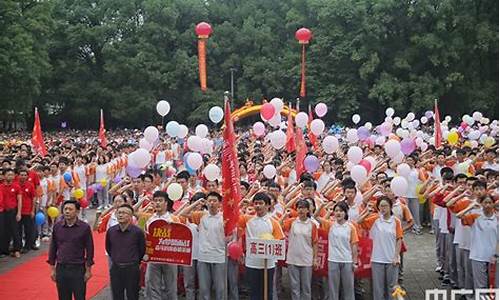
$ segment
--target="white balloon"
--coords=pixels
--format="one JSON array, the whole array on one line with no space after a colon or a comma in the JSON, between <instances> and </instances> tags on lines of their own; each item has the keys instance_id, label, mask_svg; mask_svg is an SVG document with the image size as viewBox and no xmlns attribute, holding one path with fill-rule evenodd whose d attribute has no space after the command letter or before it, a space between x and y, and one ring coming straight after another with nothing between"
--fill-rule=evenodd
<instances>
[{"instance_id":1,"label":"white balloon","mask_svg":"<svg viewBox=\"0 0 500 300\"><path fill-rule=\"evenodd\" d=\"M389 140L385 143L384 148L384 149L387 155L392 158L396 157L400 152L401 148L401 147L399 142L394 140Z\"/></svg>"},{"instance_id":2,"label":"white balloon","mask_svg":"<svg viewBox=\"0 0 500 300\"><path fill-rule=\"evenodd\" d=\"M140 168L144 168L145 167L150 163L151 157L150 153L145 149L141 148L139 148L132 153L134 153L132 157L133 163L132 165L136 166Z\"/></svg>"},{"instance_id":3,"label":"white balloon","mask_svg":"<svg viewBox=\"0 0 500 300\"><path fill-rule=\"evenodd\" d=\"M217 165L213 164L209 164L204 168L203 173L205 177L208 181L214 181L220 177L220 169Z\"/></svg>"},{"instance_id":4,"label":"white balloon","mask_svg":"<svg viewBox=\"0 0 500 300\"><path fill-rule=\"evenodd\" d=\"M406 179L404 177L398 176L396 177L394 177L391 181L390 187L394 194L399 197L406 196L407 191L408 187L408 183Z\"/></svg>"},{"instance_id":5,"label":"white balloon","mask_svg":"<svg viewBox=\"0 0 500 300\"><path fill-rule=\"evenodd\" d=\"M416 146L420 146L423 142L423 139L421 137L417 137L415 140L415 142Z\"/></svg>"},{"instance_id":6,"label":"white balloon","mask_svg":"<svg viewBox=\"0 0 500 300\"><path fill-rule=\"evenodd\" d=\"M206 138L202 138L202 146L201 153L206 154L211 154L212 152L213 143L210 139Z\"/></svg>"},{"instance_id":7,"label":"white balloon","mask_svg":"<svg viewBox=\"0 0 500 300\"><path fill-rule=\"evenodd\" d=\"M218 106L213 106L209 111L209 118L212 122L216 124L220 122L223 119L224 113L222 108Z\"/></svg>"},{"instance_id":8,"label":"white balloon","mask_svg":"<svg viewBox=\"0 0 500 300\"><path fill-rule=\"evenodd\" d=\"M393 118L388 116L386 117L385 118L385 122L391 124L394 122Z\"/></svg>"},{"instance_id":9,"label":"white balloon","mask_svg":"<svg viewBox=\"0 0 500 300\"><path fill-rule=\"evenodd\" d=\"M144 149L148 151L150 151L151 150L153 146L144 138L141 138L139 141L139 147Z\"/></svg>"},{"instance_id":10,"label":"white balloon","mask_svg":"<svg viewBox=\"0 0 500 300\"><path fill-rule=\"evenodd\" d=\"M370 122L366 122L364 126L369 130L371 130L373 127L372 123Z\"/></svg>"},{"instance_id":11,"label":"white balloon","mask_svg":"<svg viewBox=\"0 0 500 300\"><path fill-rule=\"evenodd\" d=\"M398 126L398 124L399 126L401 122L401 118L399 117L395 117L393 120L394 125Z\"/></svg>"},{"instance_id":12,"label":"white balloon","mask_svg":"<svg viewBox=\"0 0 500 300\"><path fill-rule=\"evenodd\" d=\"M358 124L360 122L361 118L359 114L355 114L352 116L352 120L354 124Z\"/></svg>"},{"instance_id":13,"label":"white balloon","mask_svg":"<svg viewBox=\"0 0 500 300\"><path fill-rule=\"evenodd\" d=\"M280 114L284 106L283 101L279 98L273 98L270 102L273 106L275 109L275 114Z\"/></svg>"},{"instance_id":14,"label":"white balloon","mask_svg":"<svg viewBox=\"0 0 500 300\"><path fill-rule=\"evenodd\" d=\"M311 123L310 127L313 134L317 136L321 135L323 132L325 128L325 126L324 122L320 119L314 119Z\"/></svg>"},{"instance_id":15,"label":"white balloon","mask_svg":"<svg viewBox=\"0 0 500 300\"><path fill-rule=\"evenodd\" d=\"M400 151L396 156L391 159L394 161L394 162L399 164L399 163L403 162L404 156L404 154Z\"/></svg>"},{"instance_id":16,"label":"white balloon","mask_svg":"<svg viewBox=\"0 0 500 300\"><path fill-rule=\"evenodd\" d=\"M452 120L451 116L447 115L444 120L447 122L450 122Z\"/></svg>"},{"instance_id":17,"label":"white balloon","mask_svg":"<svg viewBox=\"0 0 500 300\"><path fill-rule=\"evenodd\" d=\"M306 127L308 122L308 115L304 112L299 112L295 117L295 122L297 126L297 127L302 128L302 129Z\"/></svg>"},{"instance_id":18,"label":"white balloon","mask_svg":"<svg viewBox=\"0 0 500 300\"><path fill-rule=\"evenodd\" d=\"M422 116L420 120L420 121L422 124L426 124L428 122L428 118L426 116Z\"/></svg>"},{"instance_id":19,"label":"white balloon","mask_svg":"<svg viewBox=\"0 0 500 300\"><path fill-rule=\"evenodd\" d=\"M271 126L275 127L275 128L280 126L281 120L281 114L275 114L268 122Z\"/></svg>"},{"instance_id":20,"label":"white balloon","mask_svg":"<svg viewBox=\"0 0 500 300\"><path fill-rule=\"evenodd\" d=\"M476 140L481 136L481 132L478 130L474 130L470 132L469 131L468 138L472 140Z\"/></svg>"},{"instance_id":21,"label":"white balloon","mask_svg":"<svg viewBox=\"0 0 500 300\"><path fill-rule=\"evenodd\" d=\"M465 122L470 126L472 126L475 122L474 118L473 118L469 116L468 116L466 121Z\"/></svg>"},{"instance_id":22,"label":"white balloon","mask_svg":"<svg viewBox=\"0 0 500 300\"><path fill-rule=\"evenodd\" d=\"M400 128L399 127L396 131L396 135L400 137L402 137L404 129Z\"/></svg>"},{"instance_id":23,"label":"white balloon","mask_svg":"<svg viewBox=\"0 0 500 300\"><path fill-rule=\"evenodd\" d=\"M195 129L195 135L201 138L205 138L207 136L208 132L208 128L207 126L203 124L199 124Z\"/></svg>"},{"instance_id":24,"label":"white balloon","mask_svg":"<svg viewBox=\"0 0 500 300\"><path fill-rule=\"evenodd\" d=\"M194 170L198 170L203 164L203 159L201 155L199 153L195 152L190 152L187 157L187 163L190 168Z\"/></svg>"},{"instance_id":25,"label":"white balloon","mask_svg":"<svg viewBox=\"0 0 500 300\"><path fill-rule=\"evenodd\" d=\"M188 134L189 130L187 126L183 124L181 125L179 125L179 129L177 133L177 137L181 138L185 138Z\"/></svg>"},{"instance_id":26,"label":"white balloon","mask_svg":"<svg viewBox=\"0 0 500 300\"><path fill-rule=\"evenodd\" d=\"M420 145L420 149L425 152L428 148L428 144L424 142Z\"/></svg>"},{"instance_id":27,"label":"white balloon","mask_svg":"<svg viewBox=\"0 0 500 300\"><path fill-rule=\"evenodd\" d=\"M408 138L410 134L411 133L407 130L402 130L401 135L402 138Z\"/></svg>"},{"instance_id":28,"label":"white balloon","mask_svg":"<svg viewBox=\"0 0 500 300\"><path fill-rule=\"evenodd\" d=\"M411 171L411 169L409 165L405 163L402 163L397 166L397 173L399 176L408 177Z\"/></svg>"},{"instance_id":29,"label":"white balloon","mask_svg":"<svg viewBox=\"0 0 500 300\"><path fill-rule=\"evenodd\" d=\"M420 124L420 121L415 119L415 120L412 121L413 128L418 128Z\"/></svg>"},{"instance_id":30,"label":"white balloon","mask_svg":"<svg viewBox=\"0 0 500 300\"><path fill-rule=\"evenodd\" d=\"M480 143L483 144L484 144L484 143L488 136L487 134L482 134L479 139Z\"/></svg>"},{"instance_id":31,"label":"white balloon","mask_svg":"<svg viewBox=\"0 0 500 300\"><path fill-rule=\"evenodd\" d=\"M263 172L264 176L268 179L273 179L276 175L276 169L273 165L269 164L263 168Z\"/></svg>"},{"instance_id":32,"label":"white balloon","mask_svg":"<svg viewBox=\"0 0 500 300\"><path fill-rule=\"evenodd\" d=\"M166 129L165 127L167 134L171 137L175 137L178 135L180 127L179 123L175 121L171 121L166 124Z\"/></svg>"},{"instance_id":33,"label":"white balloon","mask_svg":"<svg viewBox=\"0 0 500 300\"><path fill-rule=\"evenodd\" d=\"M409 112L411 113L408 113L406 117L407 121L411 122L412 121L415 119L415 114L413 112Z\"/></svg>"},{"instance_id":34,"label":"white balloon","mask_svg":"<svg viewBox=\"0 0 500 300\"><path fill-rule=\"evenodd\" d=\"M355 129L349 129L347 132L346 137L347 141L351 143L356 143L359 139L357 134L357 130Z\"/></svg>"},{"instance_id":35,"label":"white balloon","mask_svg":"<svg viewBox=\"0 0 500 300\"><path fill-rule=\"evenodd\" d=\"M359 165L355 165L351 168L350 173L351 177L358 185L362 185L367 179L367 171L364 166Z\"/></svg>"},{"instance_id":36,"label":"white balloon","mask_svg":"<svg viewBox=\"0 0 500 300\"><path fill-rule=\"evenodd\" d=\"M183 192L182 186L178 183L171 183L167 188L167 193L169 198L174 201L178 200L182 198Z\"/></svg>"},{"instance_id":37,"label":"white balloon","mask_svg":"<svg viewBox=\"0 0 500 300\"><path fill-rule=\"evenodd\" d=\"M384 145L386 138L383 136L378 136L375 141L375 144L380 145Z\"/></svg>"},{"instance_id":38,"label":"white balloon","mask_svg":"<svg viewBox=\"0 0 500 300\"><path fill-rule=\"evenodd\" d=\"M194 136L190 136L187 140L187 144L189 149L195 152L198 152L202 150L202 140L199 136L193 135Z\"/></svg>"},{"instance_id":39,"label":"white balloon","mask_svg":"<svg viewBox=\"0 0 500 300\"><path fill-rule=\"evenodd\" d=\"M163 100L160 100L157 104L156 109L159 115L160 115L163 117L167 115L169 113L170 109L170 105L167 101Z\"/></svg>"},{"instance_id":40,"label":"white balloon","mask_svg":"<svg viewBox=\"0 0 500 300\"><path fill-rule=\"evenodd\" d=\"M401 121L401 128L408 128L408 126L409 122L405 119L404 119L402 120Z\"/></svg>"},{"instance_id":41,"label":"white balloon","mask_svg":"<svg viewBox=\"0 0 500 300\"><path fill-rule=\"evenodd\" d=\"M391 117L394 115L395 111L392 107L388 107L390 108L387 108L385 112L386 114L386 116Z\"/></svg>"},{"instance_id":42,"label":"white balloon","mask_svg":"<svg viewBox=\"0 0 500 300\"><path fill-rule=\"evenodd\" d=\"M483 116L480 120L480 123L483 124L488 124L490 121L488 118L484 117Z\"/></svg>"},{"instance_id":43,"label":"white balloon","mask_svg":"<svg viewBox=\"0 0 500 300\"><path fill-rule=\"evenodd\" d=\"M354 163L354 164L358 164L362 159L363 157L363 153L362 149L356 146L351 146L347 153L348 160Z\"/></svg>"},{"instance_id":44,"label":"white balloon","mask_svg":"<svg viewBox=\"0 0 500 300\"><path fill-rule=\"evenodd\" d=\"M481 112L475 111L477 112L474 112L472 116L475 121L480 121L483 116Z\"/></svg>"},{"instance_id":45,"label":"white balloon","mask_svg":"<svg viewBox=\"0 0 500 300\"><path fill-rule=\"evenodd\" d=\"M271 145L277 150L279 150L285 146L286 142L286 135L283 131L279 130L275 130L270 137L271 141Z\"/></svg>"},{"instance_id":46,"label":"white balloon","mask_svg":"<svg viewBox=\"0 0 500 300\"><path fill-rule=\"evenodd\" d=\"M157 128L153 126L149 126L145 129L144 134L144 136L147 141L152 144L153 143L157 140L159 136L159 132Z\"/></svg>"},{"instance_id":47,"label":"white balloon","mask_svg":"<svg viewBox=\"0 0 500 300\"><path fill-rule=\"evenodd\" d=\"M323 140L322 145L325 152L325 153L330 154L336 152L339 146L339 143L337 138L333 136L326 136Z\"/></svg>"}]
</instances>

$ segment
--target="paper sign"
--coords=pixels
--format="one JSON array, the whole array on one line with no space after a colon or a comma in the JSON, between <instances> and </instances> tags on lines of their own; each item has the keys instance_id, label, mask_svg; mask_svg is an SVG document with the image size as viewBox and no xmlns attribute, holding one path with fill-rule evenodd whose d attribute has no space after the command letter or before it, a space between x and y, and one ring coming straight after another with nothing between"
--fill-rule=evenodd
<instances>
[{"instance_id":1,"label":"paper sign","mask_svg":"<svg viewBox=\"0 0 500 300\"><path fill-rule=\"evenodd\" d=\"M246 254L248 257L266 259L272 259L281 260L285 259L286 249L285 240L276 240L254 239L247 239L246 244Z\"/></svg>"}]
</instances>

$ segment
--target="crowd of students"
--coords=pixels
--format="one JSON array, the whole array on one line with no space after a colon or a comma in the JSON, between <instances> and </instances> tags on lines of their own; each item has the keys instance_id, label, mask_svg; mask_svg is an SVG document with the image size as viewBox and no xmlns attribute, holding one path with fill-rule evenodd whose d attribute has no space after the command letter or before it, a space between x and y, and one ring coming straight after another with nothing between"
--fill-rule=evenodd
<instances>
[{"instance_id":1,"label":"crowd of students","mask_svg":"<svg viewBox=\"0 0 500 300\"><path fill-rule=\"evenodd\" d=\"M403 283L403 255L412 255L412 249L406 249L405 234L433 233L436 238L436 269L444 286L474 289L498 286L498 277L491 283L490 271L491 265L498 270L498 148L479 145L475 149L463 144L445 145L436 150L432 145L424 151L418 149L403 159L410 168L406 195L398 197L391 186L392 178L397 175L397 163L389 158L381 145L371 145L359 142L364 157L371 156L376 160L367 181L360 186L350 176L347 141L333 155L307 141L308 150L320 159L320 167L316 171L297 174L294 153L274 149L266 139L253 135L250 130L240 131L237 140L241 185L240 218L234 234L228 237L224 235L224 220L221 210L222 200L221 179L208 181L201 171L186 170L183 154L187 150L185 140L165 137L152 152L151 164L137 178L127 175L127 155L137 148L136 136L130 132L111 133L109 146L101 148L94 139L82 139L72 135L50 137L49 155L43 157L33 152L28 143L4 143L2 153L0 208L0 255L18 257L23 253L38 249L41 242L48 242L58 222L65 222L65 217L51 218L48 209L73 204L83 222L88 219L89 208L97 207L95 230L106 233L113 297L121 300L126 289L128 299L136 299L142 282L146 299L176 299L179 292L176 279L182 277L182 292L187 299L212 299L211 293L219 300L227 292L230 299L237 299L248 292L250 299L263 299L264 260L243 256L236 260L227 256L227 243L239 243L244 250L245 239L271 236L275 239L288 239L285 263L267 262L268 299L277 299L284 293L281 288L283 280L289 280L291 299L353 299L360 294L359 281L355 275L361 249L357 246L361 238L371 238L371 276L373 300L392 299L393 290ZM140 262L142 257L131 259L133 267L124 273L112 268L113 264L126 266L130 262L115 261L121 254L112 248L113 231L128 220L143 230L156 218L188 225L193 234L193 263L191 267ZM328 232L328 277L319 277L314 273L318 266L318 230ZM213 132L211 137L215 142L212 154L203 154L204 164L221 162L221 134ZM183 197L173 202L165 191L174 181L183 187ZM271 163L278 172L272 179L266 178L262 168ZM126 284L116 278L127 274L133 274L133 280ZM75 190L85 191L75 202L64 202L75 198ZM43 225L34 217L40 212L45 215Z\"/></svg>"}]
</instances>

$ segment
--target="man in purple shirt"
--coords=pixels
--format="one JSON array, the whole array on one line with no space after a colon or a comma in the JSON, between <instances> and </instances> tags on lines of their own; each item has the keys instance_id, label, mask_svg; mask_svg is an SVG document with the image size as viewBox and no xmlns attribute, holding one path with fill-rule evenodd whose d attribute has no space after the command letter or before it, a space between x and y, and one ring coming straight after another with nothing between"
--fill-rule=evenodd
<instances>
[{"instance_id":1,"label":"man in purple shirt","mask_svg":"<svg viewBox=\"0 0 500 300\"><path fill-rule=\"evenodd\" d=\"M139 299L140 280L140 263L145 253L145 237L143 231L135 225L131 224L134 211L132 207L128 204L123 204L118 208L116 212L118 224L109 228L106 234L106 250L112 261L110 274L111 282L112 298L115 300L124 300L126 292L128 300L135 300Z\"/></svg>"},{"instance_id":2,"label":"man in purple shirt","mask_svg":"<svg viewBox=\"0 0 500 300\"><path fill-rule=\"evenodd\" d=\"M86 283L91 277L91 267L94 263L94 248L92 234L90 226L77 218L80 211L80 203L74 200L66 200L63 204L63 219L54 224L52 238L50 243L48 263L52 266L52 272L51 276L52 280L56 282L59 298L61 300L71 300L73 295L76 300L84 300L86 292Z\"/></svg>"}]
</instances>

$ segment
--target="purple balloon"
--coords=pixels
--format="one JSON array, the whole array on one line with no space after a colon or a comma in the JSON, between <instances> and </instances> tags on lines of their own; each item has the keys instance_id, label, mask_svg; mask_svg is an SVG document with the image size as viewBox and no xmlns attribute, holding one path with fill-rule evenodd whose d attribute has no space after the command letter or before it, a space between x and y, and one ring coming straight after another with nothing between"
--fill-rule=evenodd
<instances>
[{"instance_id":1,"label":"purple balloon","mask_svg":"<svg viewBox=\"0 0 500 300\"><path fill-rule=\"evenodd\" d=\"M362 126L358 128L357 133L359 140L363 141L369 138L370 134L370 133L369 129L364 126Z\"/></svg>"},{"instance_id":2,"label":"purple balloon","mask_svg":"<svg viewBox=\"0 0 500 300\"><path fill-rule=\"evenodd\" d=\"M414 140L410 138L406 138L402 140L400 144L401 146L401 150L403 154L408 155L412 153L416 148L416 144Z\"/></svg>"},{"instance_id":3,"label":"purple balloon","mask_svg":"<svg viewBox=\"0 0 500 300\"><path fill-rule=\"evenodd\" d=\"M433 112L431 111L426 111L425 114L425 116L429 119L433 117Z\"/></svg>"},{"instance_id":4,"label":"purple balloon","mask_svg":"<svg viewBox=\"0 0 500 300\"><path fill-rule=\"evenodd\" d=\"M100 183L95 183L94 186L94 190L96 191L100 191L104 188L103 187Z\"/></svg>"},{"instance_id":5,"label":"purple balloon","mask_svg":"<svg viewBox=\"0 0 500 300\"><path fill-rule=\"evenodd\" d=\"M313 155L308 155L304 160L304 166L307 171L311 173L316 171L319 167L320 165L320 163L317 157Z\"/></svg>"},{"instance_id":6,"label":"purple balloon","mask_svg":"<svg viewBox=\"0 0 500 300\"><path fill-rule=\"evenodd\" d=\"M137 178L141 173L142 171L141 169L133 166L127 166L126 171L127 174L133 178Z\"/></svg>"},{"instance_id":7,"label":"purple balloon","mask_svg":"<svg viewBox=\"0 0 500 300\"><path fill-rule=\"evenodd\" d=\"M121 181L121 177L122 176L118 175L114 178L113 182L116 184L120 182Z\"/></svg>"}]
</instances>

